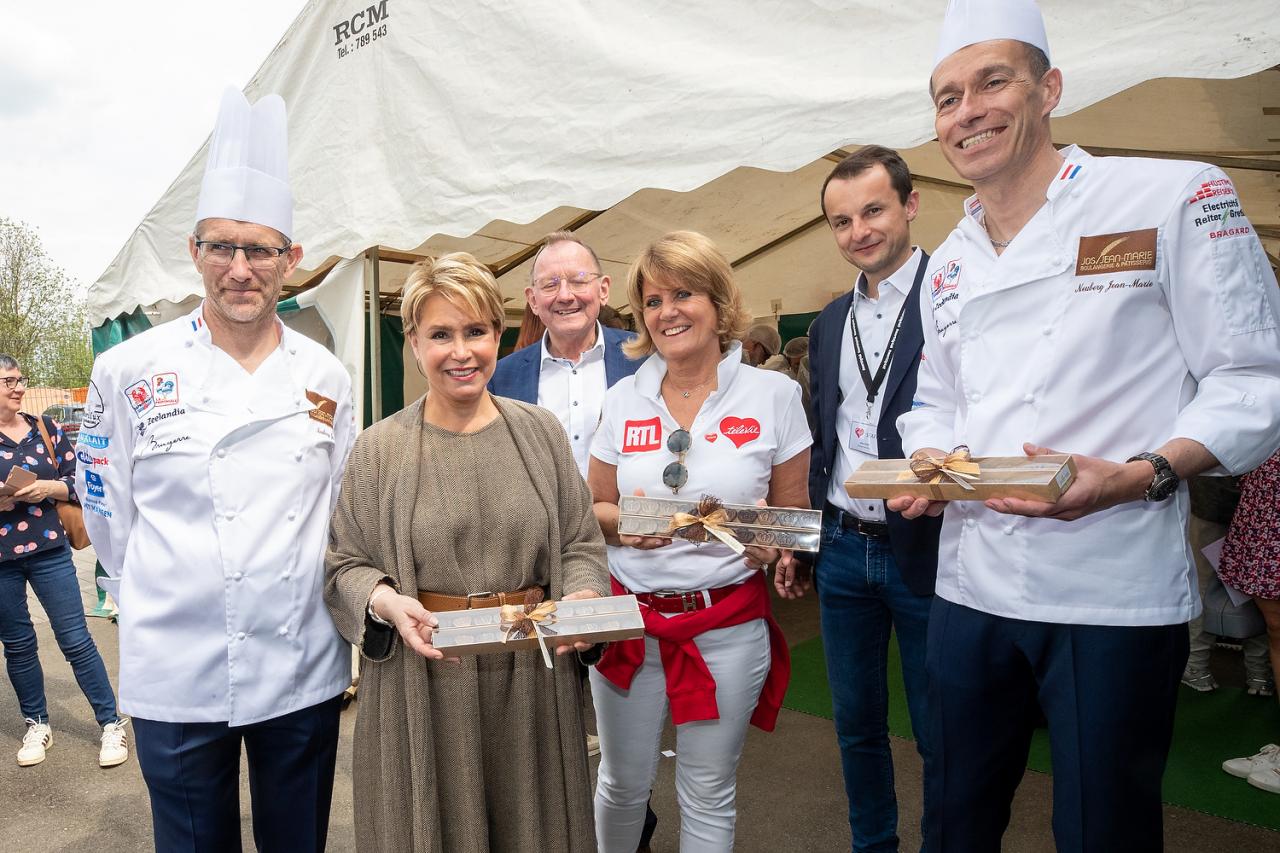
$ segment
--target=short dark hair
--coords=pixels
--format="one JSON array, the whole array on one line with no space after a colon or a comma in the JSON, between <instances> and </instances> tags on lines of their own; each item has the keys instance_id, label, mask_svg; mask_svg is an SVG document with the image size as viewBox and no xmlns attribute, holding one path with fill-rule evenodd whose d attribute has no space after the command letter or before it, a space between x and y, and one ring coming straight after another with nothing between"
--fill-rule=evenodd
<instances>
[{"instance_id":1,"label":"short dark hair","mask_svg":"<svg viewBox=\"0 0 1280 853\"><path fill-rule=\"evenodd\" d=\"M1051 69L1051 63L1043 50L1031 44L1023 42L1028 66L1034 82L1039 82Z\"/></svg>"},{"instance_id":2,"label":"short dark hair","mask_svg":"<svg viewBox=\"0 0 1280 853\"><path fill-rule=\"evenodd\" d=\"M900 202L905 204L914 188L909 168L897 151L878 145L866 145L842 159L825 179L820 190L820 207L825 219L827 214L825 207L825 191L831 180L848 180L854 178L878 164L884 167L890 178L891 185L898 195Z\"/></svg>"}]
</instances>

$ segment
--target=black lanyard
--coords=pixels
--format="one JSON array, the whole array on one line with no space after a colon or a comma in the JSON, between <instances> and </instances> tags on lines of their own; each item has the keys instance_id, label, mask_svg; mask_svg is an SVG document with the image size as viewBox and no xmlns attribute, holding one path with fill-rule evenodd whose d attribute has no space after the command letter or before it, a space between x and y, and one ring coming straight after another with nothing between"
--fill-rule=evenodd
<instances>
[{"instance_id":1,"label":"black lanyard","mask_svg":"<svg viewBox=\"0 0 1280 853\"><path fill-rule=\"evenodd\" d=\"M862 343L856 316L856 295L851 306L850 317L851 332L858 369L867 392L867 416L869 417L876 398L887 374L898 336L904 319L907 306L912 294L917 292L925 271L925 263L921 258L912 288L908 293L896 319L886 345L885 350L875 374L871 374Z\"/></svg>"}]
</instances>

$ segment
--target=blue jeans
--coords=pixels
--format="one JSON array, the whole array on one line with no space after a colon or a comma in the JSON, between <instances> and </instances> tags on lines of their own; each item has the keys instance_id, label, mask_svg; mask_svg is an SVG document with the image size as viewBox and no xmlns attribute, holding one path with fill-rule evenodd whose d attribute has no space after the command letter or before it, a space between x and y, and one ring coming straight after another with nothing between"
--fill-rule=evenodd
<instances>
[{"instance_id":1,"label":"blue jeans","mask_svg":"<svg viewBox=\"0 0 1280 853\"><path fill-rule=\"evenodd\" d=\"M0 561L0 640L3 644L8 677L16 692L22 716L40 722L48 722L48 711L36 634L27 605L27 583L31 586L48 616L58 645L73 671L80 688L91 705L98 724L103 726L118 719L116 700L101 657L87 628L81 597L69 546L64 545L54 549L36 552L28 556Z\"/></svg>"},{"instance_id":2,"label":"blue jeans","mask_svg":"<svg viewBox=\"0 0 1280 853\"><path fill-rule=\"evenodd\" d=\"M827 667L848 802L853 851L898 851L897 808L887 724L888 701L887 652L891 629L897 634L910 717L927 778L932 762L928 731L925 664L926 636L932 597L914 595L901 579L888 539L870 537L842 528L828 513L823 521L821 550L816 564L816 578ZM928 814L928 797L923 808Z\"/></svg>"}]
</instances>

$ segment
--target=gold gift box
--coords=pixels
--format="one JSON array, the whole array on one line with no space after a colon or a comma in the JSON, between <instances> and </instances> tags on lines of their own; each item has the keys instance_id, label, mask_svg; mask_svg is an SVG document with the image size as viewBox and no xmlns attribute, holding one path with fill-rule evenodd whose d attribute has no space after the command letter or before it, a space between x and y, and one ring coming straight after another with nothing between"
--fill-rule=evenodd
<instances>
[{"instance_id":1,"label":"gold gift box","mask_svg":"<svg viewBox=\"0 0 1280 853\"><path fill-rule=\"evenodd\" d=\"M644 635L643 619L634 594L557 602L552 617L539 624L546 626L542 633L543 639L552 650L559 645L581 641L596 643L638 638ZM531 636L502 640L508 631L501 626L501 607L490 607L453 611L438 611L433 613L438 622L432 641L434 646L450 655L497 653L539 648L538 638Z\"/></svg>"},{"instance_id":2,"label":"gold gift box","mask_svg":"<svg viewBox=\"0 0 1280 853\"><path fill-rule=\"evenodd\" d=\"M784 507L763 507L751 505L721 504L726 519L723 525L741 544L781 548L806 552L817 552L820 546L821 511ZM669 538L682 538L696 542L706 542L711 538L701 526L682 535L670 530L670 521L676 513L697 514L699 500L639 496L620 497L618 530L620 534Z\"/></svg>"},{"instance_id":3,"label":"gold gift box","mask_svg":"<svg viewBox=\"0 0 1280 853\"><path fill-rule=\"evenodd\" d=\"M886 499L904 495L928 498L932 500L963 500L980 501L995 498L1014 498L1051 502L1056 501L1075 479L1077 469L1071 455L1058 455L995 457L973 457L971 461L980 465L979 478L969 481L970 490L943 476L936 482L925 482L910 471L910 459L880 459L865 461L844 484L850 497Z\"/></svg>"}]
</instances>

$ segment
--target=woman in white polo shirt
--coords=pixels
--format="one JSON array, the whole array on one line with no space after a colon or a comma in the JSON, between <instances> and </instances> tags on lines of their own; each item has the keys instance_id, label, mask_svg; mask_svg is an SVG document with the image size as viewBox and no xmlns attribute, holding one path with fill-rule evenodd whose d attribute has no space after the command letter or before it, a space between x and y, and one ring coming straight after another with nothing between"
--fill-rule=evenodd
<instances>
[{"instance_id":1,"label":"woman in white polo shirt","mask_svg":"<svg viewBox=\"0 0 1280 853\"><path fill-rule=\"evenodd\" d=\"M786 598L803 594L809 579L789 553L752 546L740 557L724 544L617 535L619 494L715 496L727 503L806 507L810 437L797 384L786 376L742 364L739 338L749 321L726 257L703 235L682 230L665 235L642 252L629 271L627 290L634 316L643 320L636 339L624 347L632 357L650 356L637 372L609 389L592 449L589 477L597 517L612 547L609 560L615 593L634 592L641 601L646 623L646 638L611 645L591 678L602 749L595 800L597 834L601 853L631 853L636 849L659 756L659 739L668 710L677 729L676 787L681 813L681 851L731 851L734 839L736 770L749 722L772 731L789 675L788 649L771 616L764 571L776 565L775 586Z\"/></svg>"}]
</instances>

